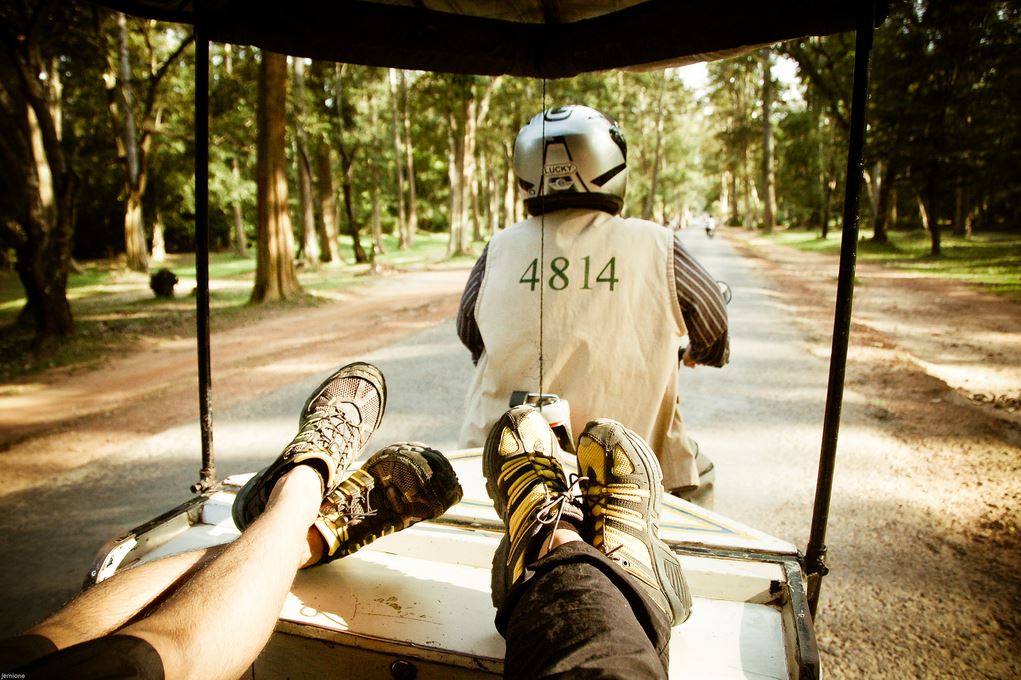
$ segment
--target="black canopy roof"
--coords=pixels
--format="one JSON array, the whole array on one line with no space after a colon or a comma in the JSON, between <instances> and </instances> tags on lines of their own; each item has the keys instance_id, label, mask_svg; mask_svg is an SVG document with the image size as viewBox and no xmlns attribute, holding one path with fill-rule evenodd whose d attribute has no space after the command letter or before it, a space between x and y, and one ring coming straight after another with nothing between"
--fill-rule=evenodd
<instances>
[{"instance_id":1,"label":"black canopy roof","mask_svg":"<svg viewBox=\"0 0 1021 680\"><path fill-rule=\"evenodd\" d=\"M292 55L342 62L457 73L498 74L555 78L614 68L651 68L692 63L735 55L757 46L806 35L824 35L853 29L860 6L873 4L865 0L294 0L278 3L247 0L101 0L101 4L134 15L192 24L201 23L212 41L245 44Z\"/></svg>"}]
</instances>

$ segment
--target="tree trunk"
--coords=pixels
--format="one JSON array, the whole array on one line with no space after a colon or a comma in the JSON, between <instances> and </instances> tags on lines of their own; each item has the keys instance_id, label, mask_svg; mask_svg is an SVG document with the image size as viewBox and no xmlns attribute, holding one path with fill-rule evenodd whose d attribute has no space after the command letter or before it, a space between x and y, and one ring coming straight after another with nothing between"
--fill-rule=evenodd
<instances>
[{"instance_id":1,"label":"tree trunk","mask_svg":"<svg viewBox=\"0 0 1021 680\"><path fill-rule=\"evenodd\" d=\"M517 222L516 210L518 201L517 198L518 189L516 176L514 170L512 157L513 153L510 141L506 141L504 145L505 179L505 185L503 218L501 228L505 228Z\"/></svg>"},{"instance_id":2,"label":"tree trunk","mask_svg":"<svg viewBox=\"0 0 1021 680\"><path fill-rule=\"evenodd\" d=\"M143 213L142 208L142 191L136 187L128 187L125 205L124 227L126 259L126 266L133 271L144 272L148 271L148 264L147 247L144 230L142 226Z\"/></svg>"},{"instance_id":3,"label":"tree trunk","mask_svg":"<svg viewBox=\"0 0 1021 680\"><path fill-rule=\"evenodd\" d=\"M404 179L405 167L404 152L402 143L399 116L400 99L398 95L396 69L390 68L388 72L388 81L391 98L391 131L393 140L397 196L398 202L397 224L398 242L399 249L404 250L409 247L408 221L404 194L405 190L405 183Z\"/></svg>"},{"instance_id":4,"label":"tree trunk","mask_svg":"<svg viewBox=\"0 0 1021 680\"><path fill-rule=\"evenodd\" d=\"M955 235L968 239L972 238L973 212L969 204L969 193L968 188L959 183L955 190L955 213L953 231Z\"/></svg>"},{"instance_id":5,"label":"tree trunk","mask_svg":"<svg viewBox=\"0 0 1021 680\"><path fill-rule=\"evenodd\" d=\"M418 225L416 187L416 178L413 153L413 140L411 132L411 119L408 92L405 73L403 69L399 72L399 78L402 107L402 116L403 120L406 176L408 187L407 219L408 245L412 245L416 236Z\"/></svg>"},{"instance_id":6,"label":"tree trunk","mask_svg":"<svg viewBox=\"0 0 1021 680\"><path fill-rule=\"evenodd\" d=\"M160 263L164 262L166 258L166 250L164 234L165 232L161 214L157 209L153 223L153 236L151 254L152 261Z\"/></svg>"},{"instance_id":7,"label":"tree trunk","mask_svg":"<svg viewBox=\"0 0 1021 680\"><path fill-rule=\"evenodd\" d=\"M239 257L243 257L247 256L247 240L241 201L236 199L232 202L233 216L233 241L234 253ZM231 172L236 185L240 183L240 169L237 157L231 159Z\"/></svg>"},{"instance_id":8,"label":"tree trunk","mask_svg":"<svg viewBox=\"0 0 1021 680\"><path fill-rule=\"evenodd\" d=\"M461 111L457 113L452 109L448 112L449 124L449 140L448 175L450 190L450 236L446 253L448 257L465 253L463 247L465 224L464 200L465 196L464 178L465 152L465 125L469 108L469 101L466 97L462 102Z\"/></svg>"},{"instance_id":9,"label":"tree trunk","mask_svg":"<svg viewBox=\"0 0 1021 680\"><path fill-rule=\"evenodd\" d=\"M157 89L162 79L194 39L194 34L187 36L164 62L157 67L150 24L143 24L145 45L149 52L148 71L144 79L135 79L132 73L129 49L127 19L123 13L117 13L117 29L116 66L105 44L105 36L97 23L97 33L104 44L102 58L106 61L107 71L104 75L108 104L118 149L124 168L124 185L126 197L124 224L127 266L132 270L147 271L148 267L141 202L146 187L147 161L154 133L159 129L161 110L157 103ZM144 91L137 105L132 85L137 80L144 84Z\"/></svg>"},{"instance_id":10,"label":"tree trunk","mask_svg":"<svg viewBox=\"0 0 1021 680\"><path fill-rule=\"evenodd\" d=\"M346 116L347 105L344 87L344 77L345 65L335 64L335 82L334 80L337 115L336 133L339 141L338 147L341 159L341 176L345 215L349 233L352 239L352 246L356 263L366 263L369 259L360 241L360 231L355 219L353 188L353 182L354 150L347 146L345 129L348 124Z\"/></svg>"},{"instance_id":11,"label":"tree trunk","mask_svg":"<svg viewBox=\"0 0 1021 680\"><path fill-rule=\"evenodd\" d=\"M728 220L728 214L732 211L733 197L731 190L731 180L732 174L728 171L724 171L721 176L720 185L720 195L718 212L722 220ZM732 221L731 224L737 224Z\"/></svg>"},{"instance_id":12,"label":"tree trunk","mask_svg":"<svg viewBox=\"0 0 1021 680\"><path fill-rule=\"evenodd\" d=\"M756 188L753 181L751 152L750 145L745 145L742 156L741 179L743 199L742 220L742 224L749 227L754 227L758 210L759 200Z\"/></svg>"},{"instance_id":13,"label":"tree trunk","mask_svg":"<svg viewBox=\"0 0 1021 680\"><path fill-rule=\"evenodd\" d=\"M142 198L144 191L144 152L141 147L144 140L140 139L134 112L134 95L130 84L132 80L128 47L128 33L125 14L117 13L118 39L118 69L117 82L123 110L119 114L121 123L119 131L124 160L126 197L124 219L126 266L133 271L146 272L148 268L147 248L143 225ZM117 117L114 111L115 122Z\"/></svg>"},{"instance_id":14,"label":"tree trunk","mask_svg":"<svg viewBox=\"0 0 1021 680\"><path fill-rule=\"evenodd\" d=\"M917 197L920 215L923 226L929 233L930 237L930 255L934 257L941 255L941 235L935 208L935 192L931 187L925 191L919 193Z\"/></svg>"},{"instance_id":15,"label":"tree trunk","mask_svg":"<svg viewBox=\"0 0 1021 680\"><path fill-rule=\"evenodd\" d=\"M370 261L360 240L360 230L354 215L353 178L353 159L351 155L342 151L341 155L342 167L342 188L343 202L348 232L352 240L353 251L356 263L364 263Z\"/></svg>"},{"instance_id":16,"label":"tree trunk","mask_svg":"<svg viewBox=\"0 0 1021 680\"><path fill-rule=\"evenodd\" d=\"M379 184L374 182L370 191L370 197L372 209L370 226L372 237L373 253L377 255L385 253L385 249L382 236L382 225Z\"/></svg>"},{"instance_id":17,"label":"tree trunk","mask_svg":"<svg viewBox=\"0 0 1021 680\"><path fill-rule=\"evenodd\" d=\"M884 244L889 242L888 234L891 221L891 209L894 195L893 190L896 166L890 162L883 170L878 162L876 173L877 194L875 205L872 240L877 243Z\"/></svg>"},{"instance_id":18,"label":"tree trunk","mask_svg":"<svg viewBox=\"0 0 1021 680\"><path fill-rule=\"evenodd\" d=\"M257 266L251 302L256 303L289 298L302 292L295 272L293 235L288 212L288 197L285 150L287 75L287 56L263 50L260 70L258 108L258 148L257 175L258 211Z\"/></svg>"},{"instance_id":19,"label":"tree trunk","mask_svg":"<svg viewBox=\"0 0 1021 680\"><path fill-rule=\"evenodd\" d=\"M664 93L665 71L658 81L658 88L656 105L655 136L654 153L651 165L651 173L649 191L643 209L642 218L648 220L652 219L656 194L658 189L658 182L662 153L662 141L664 126L663 97Z\"/></svg>"},{"instance_id":20,"label":"tree trunk","mask_svg":"<svg viewBox=\"0 0 1021 680\"><path fill-rule=\"evenodd\" d=\"M822 238L826 239L828 236L829 227L833 210L833 199L837 187L836 168L835 166L836 158L835 154L830 153L828 157L828 166L825 174L826 180L823 189L822 226Z\"/></svg>"},{"instance_id":21,"label":"tree trunk","mask_svg":"<svg viewBox=\"0 0 1021 680\"><path fill-rule=\"evenodd\" d=\"M299 215L301 220L302 260L306 267L317 268L320 260L320 251L316 232L312 193L311 171L307 137L305 129L305 105L304 60L296 57L293 61L295 114L295 162L297 166L297 174L299 194Z\"/></svg>"},{"instance_id":22,"label":"tree trunk","mask_svg":"<svg viewBox=\"0 0 1021 680\"><path fill-rule=\"evenodd\" d=\"M731 212L730 223L735 226L742 226L742 221L740 215L740 210L738 192L738 173L736 171L725 173L725 180L729 180L730 214Z\"/></svg>"},{"instance_id":23,"label":"tree trunk","mask_svg":"<svg viewBox=\"0 0 1021 680\"><path fill-rule=\"evenodd\" d=\"M500 225L500 214L502 199L500 176L495 167L490 169L488 176L487 174L489 186L488 190L489 200L488 212L489 218L487 230L489 239L495 235ZM490 162L497 164L496 159Z\"/></svg>"},{"instance_id":24,"label":"tree trunk","mask_svg":"<svg viewBox=\"0 0 1021 680\"><path fill-rule=\"evenodd\" d=\"M332 167L330 149L328 144L319 144L317 157L318 173L318 192L322 219L321 250L323 262L340 263L336 214L332 176Z\"/></svg>"},{"instance_id":25,"label":"tree trunk","mask_svg":"<svg viewBox=\"0 0 1021 680\"><path fill-rule=\"evenodd\" d=\"M772 93L773 87L771 72L771 64L770 51L766 49L763 56L762 116L763 148L763 185L764 189L763 204L763 228L766 233L772 233L776 226L776 204L773 131L771 120Z\"/></svg>"},{"instance_id":26,"label":"tree trunk","mask_svg":"<svg viewBox=\"0 0 1021 680\"><path fill-rule=\"evenodd\" d=\"M245 231L244 216L241 201L236 198L232 201L233 227L231 238L234 254L239 257L247 257L247 237ZM227 43L224 47L224 68L228 77L233 77L233 56L231 44ZM239 160L236 156L231 158L231 172L234 186L239 186L241 181L240 166Z\"/></svg>"},{"instance_id":27,"label":"tree trunk","mask_svg":"<svg viewBox=\"0 0 1021 680\"><path fill-rule=\"evenodd\" d=\"M371 211L370 226L373 254L373 270L378 270L375 256L385 253L382 228L380 188L383 182L380 164L384 154L383 143L372 143L369 149L366 160L367 169L370 179L370 195ZM369 115L369 128L373 130L381 129L378 112L374 99L370 91L367 96L367 103Z\"/></svg>"},{"instance_id":28,"label":"tree trunk","mask_svg":"<svg viewBox=\"0 0 1021 680\"><path fill-rule=\"evenodd\" d=\"M457 120L457 116L452 109L447 114L449 129L447 156L447 182L450 187L450 238L447 242L446 256L451 257L460 253L460 232L464 230L464 212L463 205L465 201L465 141L464 132L460 130Z\"/></svg>"},{"instance_id":29,"label":"tree trunk","mask_svg":"<svg viewBox=\"0 0 1021 680\"><path fill-rule=\"evenodd\" d=\"M0 241L12 245L16 255L15 269L24 288L26 303L18 315L18 324L34 328L34 348L38 351L46 350L59 338L73 332L72 312L66 296L77 193L79 182L65 155L57 122L61 111L59 80L52 71L57 67L56 60L43 61L35 41L39 38L30 31L18 33L20 43L16 46L5 40L10 36L6 31L0 34L13 66L11 82L4 85L5 96L0 97L0 115L7 124L0 138L0 157L3 161L6 186L16 219L0 221Z\"/></svg>"}]
</instances>

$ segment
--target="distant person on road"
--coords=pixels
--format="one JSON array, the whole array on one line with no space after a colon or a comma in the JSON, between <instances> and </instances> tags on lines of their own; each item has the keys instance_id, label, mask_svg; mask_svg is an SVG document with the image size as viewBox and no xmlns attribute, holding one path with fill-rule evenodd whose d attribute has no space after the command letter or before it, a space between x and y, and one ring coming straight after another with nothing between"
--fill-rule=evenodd
<instances>
[{"instance_id":1,"label":"distant person on road","mask_svg":"<svg viewBox=\"0 0 1021 680\"><path fill-rule=\"evenodd\" d=\"M594 109L578 105L553 108L537 115L518 133L514 153L515 171L530 217L496 234L475 264L462 297L457 321L459 338L469 350L477 368L468 392L460 444L479 447L515 391L556 393L570 402L572 432L577 432L591 419L605 417L621 422L651 444L663 468L663 485L674 494L696 500L707 491L713 465L687 436L679 407L677 366L682 335L690 336L683 364L723 366L730 358L726 304L712 276L691 256L669 229L651 222L620 217L627 180L627 146L618 124Z\"/></svg>"},{"instance_id":2,"label":"distant person on road","mask_svg":"<svg viewBox=\"0 0 1021 680\"><path fill-rule=\"evenodd\" d=\"M711 238L714 237L716 228L716 222L715 218L711 215L705 215L705 232L707 236Z\"/></svg>"}]
</instances>

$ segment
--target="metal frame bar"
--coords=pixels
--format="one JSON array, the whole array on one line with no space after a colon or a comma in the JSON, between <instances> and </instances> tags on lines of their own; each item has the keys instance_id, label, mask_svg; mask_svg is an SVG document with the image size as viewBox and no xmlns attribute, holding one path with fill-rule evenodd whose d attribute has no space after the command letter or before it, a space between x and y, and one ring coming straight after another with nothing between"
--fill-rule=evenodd
<instances>
[{"instance_id":1,"label":"metal frame bar","mask_svg":"<svg viewBox=\"0 0 1021 680\"><path fill-rule=\"evenodd\" d=\"M196 307L196 325L200 424L201 436L202 466L199 480L191 487L193 493L203 493L215 484L216 474L212 434L212 407L211 388L209 268L208 180L209 138L208 116L209 60L209 45L208 34L203 24L195 22L195 91L194 95L195 115L195 148L194 191L195 195Z\"/></svg>"},{"instance_id":2,"label":"metal frame bar","mask_svg":"<svg viewBox=\"0 0 1021 680\"><path fill-rule=\"evenodd\" d=\"M877 12L875 2L865 2L860 6L856 38L849 141L845 182L841 248L828 385L817 483L810 535L806 550L806 564L810 613L815 616L823 576L829 571L825 564L825 535L832 491L851 319L858 235L859 204L864 168L864 150L870 58Z\"/></svg>"}]
</instances>

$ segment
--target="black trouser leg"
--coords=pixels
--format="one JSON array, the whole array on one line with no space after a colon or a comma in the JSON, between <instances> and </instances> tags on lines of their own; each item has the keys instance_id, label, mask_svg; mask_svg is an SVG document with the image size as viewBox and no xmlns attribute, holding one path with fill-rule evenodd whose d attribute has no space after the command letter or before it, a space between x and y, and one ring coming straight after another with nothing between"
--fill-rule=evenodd
<instances>
[{"instance_id":1,"label":"black trouser leg","mask_svg":"<svg viewBox=\"0 0 1021 680\"><path fill-rule=\"evenodd\" d=\"M505 677L517 679L555 675L612 678L664 678L668 676L670 621L618 565L588 544L578 541L560 546L530 566L528 577L511 592L497 616L497 627L506 639Z\"/></svg>"}]
</instances>

